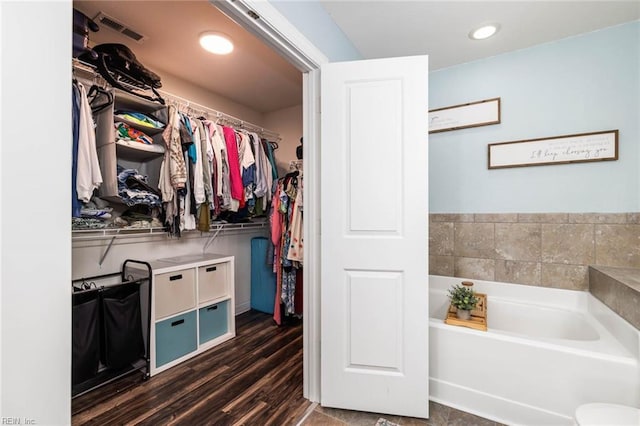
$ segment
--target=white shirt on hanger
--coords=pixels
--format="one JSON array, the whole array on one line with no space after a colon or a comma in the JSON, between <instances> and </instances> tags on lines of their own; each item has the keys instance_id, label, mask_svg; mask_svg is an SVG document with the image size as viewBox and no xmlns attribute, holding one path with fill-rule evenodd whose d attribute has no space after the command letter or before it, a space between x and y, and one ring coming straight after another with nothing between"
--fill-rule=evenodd
<instances>
[{"instance_id":1,"label":"white shirt on hanger","mask_svg":"<svg viewBox=\"0 0 640 426\"><path fill-rule=\"evenodd\" d=\"M268 160L262 147L260 138L257 133L250 133L253 138L253 143L255 155L256 169L256 181L255 196L259 198L265 196L270 190L266 175L268 173L271 177L271 170L266 168L267 166Z\"/></svg>"},{"instance_id":2,"label":"white shirt on hanger","mask_svg":"<svg viewBox=\"0 0 640 426\"><path fill-rule=\"evenodd\" d=\"M80 95L79 130L77 161L76 190L78 198L85 203L90 201L93 191L98 188L103 181L97 155L95 129L91 109L84 86L80 83L77 83Z\"/></svg>"},{"instance_id":3,"label":"white shirt on hanger","mask_svg":"<svg viewBox=\"0 0 640 426\"><path fill-rule=\"evenodd\" d=\"M194 197L196 206L198 206L206 201L206 198L204 185L203 166L202 162L206 161L202 153L200 129L192 118L189 118L191 125L193 138L193 142L196 152L196 163L193 165L194 169Z\"/></svg>"}]
</instances>

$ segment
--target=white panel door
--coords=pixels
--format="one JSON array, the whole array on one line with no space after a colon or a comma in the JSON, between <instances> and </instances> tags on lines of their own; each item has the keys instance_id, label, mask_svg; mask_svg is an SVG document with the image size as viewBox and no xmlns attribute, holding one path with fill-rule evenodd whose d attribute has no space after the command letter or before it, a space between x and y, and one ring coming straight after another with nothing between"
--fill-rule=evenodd
<instances>
[{"instance_id":1,"label":"white panel door","mask_svg":"<svg viewBox=\"0 0 640 426\"><path fill-rule=\"evenodd\" d=\"M428 106L428 58L423 56L327 64L321 68L321 128L322 132L321 239L321 404L325 406L417 417L428 417Z\"/></svg>"}]
</instances>

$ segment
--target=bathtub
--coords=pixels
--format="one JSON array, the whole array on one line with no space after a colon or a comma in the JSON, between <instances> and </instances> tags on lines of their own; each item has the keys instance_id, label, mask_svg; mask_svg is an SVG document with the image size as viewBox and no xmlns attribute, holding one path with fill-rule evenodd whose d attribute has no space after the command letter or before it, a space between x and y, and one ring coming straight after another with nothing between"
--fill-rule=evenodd
<instances>
[{"instance_id":1,"label":"bathtub","mask_svg":"<svg viewBox=\"0 0 640 426\"><path fill-rule=\"evenodd\" d=\"M507 424L536 425L571 425L574 412L579 405L591 402L608 402L640 407L640 332L587 292L473 280L475 291L487 294L488 332L443 324L448 306L447 289L461 282L460 278L430 276L429 367L431 400Z\"/></svg>"}]
</instances>

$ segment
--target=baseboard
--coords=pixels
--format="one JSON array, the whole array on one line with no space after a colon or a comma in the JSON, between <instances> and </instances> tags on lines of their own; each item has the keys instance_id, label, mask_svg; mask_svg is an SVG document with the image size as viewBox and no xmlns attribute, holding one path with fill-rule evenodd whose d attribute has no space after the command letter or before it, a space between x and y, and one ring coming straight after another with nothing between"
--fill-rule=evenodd
<instances>
[{"instance_id":1,"label":"baseboard","mask_svg":"<svg viewBox=\"0 0 640 426\"><path fill-rule=\"evenodd\" d=\"M573 425L573 419L564 415L514 401L437 379L430 378L429 383L430 400L460 410L508 425L529 425L533 426L546 425Z\"/></svg>"},{"instance_id":2,"label":"baseboard","mask_svg":"<svg viewBox=\"0 0 640 426\"><path fill-rule=\"evenodd\" d=\"M250 301L247 301L236 305L235 308L235 314L238 315L248 311L251 309Z\"/></svg>"}]
</instances>

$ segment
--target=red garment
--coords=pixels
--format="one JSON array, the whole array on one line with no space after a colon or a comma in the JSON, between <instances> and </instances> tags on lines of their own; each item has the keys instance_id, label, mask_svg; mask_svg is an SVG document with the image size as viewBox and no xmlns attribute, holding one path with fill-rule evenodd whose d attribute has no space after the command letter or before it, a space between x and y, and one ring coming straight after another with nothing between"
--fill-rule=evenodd
<instances>
[{"instance_id":1,"label":"red garment","mask_svg":"<svg viewBox=\"0 0 640 426\"><path fill-rule=\"evenodd\" d=\"M274 313L273 318L277 325L281 325L281 303L282 281L282 267L280 263L281 243L282 215L279 210L280 202L280 197L274 197L272 206L271 225L271 240L274 245L274 271L276 274L276 291L274 303Z\"/></svg>"},{"instance_id":2,"label":"red garment","mask_svg":"<svg viewBox=\"0 0 640 426\"><path fill-rule=\"evenodd\" d=\"M239 156L235 130L229 127L223 127L223 131L229 163L229 170L231 197L236 200L243 200L244 196L244 190L240 168Z\"/></svg>"},{"instance_id":3,"label":"red garment","mask_svg":"<svg viewBox=\"0 0 640 426\"><path fill-rule=\"evenodd\" d=\"M281 239L282 233L282 221L280 209L281 200L280 200L279 196L274 196L272 203L272 210L270 222L271 228L271 240L275 247L279 247ZM278 192L275 193L278 194Z\"/></svg>"}]
</instances>

